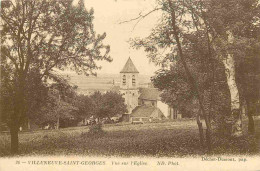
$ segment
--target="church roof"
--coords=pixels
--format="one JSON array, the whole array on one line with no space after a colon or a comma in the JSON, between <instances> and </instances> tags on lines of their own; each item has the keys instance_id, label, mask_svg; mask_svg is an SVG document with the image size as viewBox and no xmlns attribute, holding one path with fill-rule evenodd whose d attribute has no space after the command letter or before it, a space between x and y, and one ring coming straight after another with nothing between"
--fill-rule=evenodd
<instances>
[{"instance_id":1,"label":"church roof","mask_svg":"<svg viewBox=\"0 0 260 171\"><path fill-rule=\"evenodd\" d=\"M159 100L160 98L160 93L157 88L140 88L139 90L140 94L139 99L150 100Z\"/></svg>"},{"instance_id":2,"label":"church roof","mask_svg":"<svg viewBox=\"0 0 260 171\"><path fill-rule=\"evenodd\" d=\"M130 57L129 58L126 63L124 67L123 68L120 73L139 73L132 61Z\"/></svg>"},{"instance_id":3,"label":"church roof","mask_svg":"<svg viewBox=\"0 0 260 171\"><path fill-rule=\"evenodd\" d=\"M164 117L164 116L160 109L156 107L147 105L143 105L141 106L137 106L132 112L131 117L149 117L153 116L160 117Z\"/></svg>"}]
</instances>

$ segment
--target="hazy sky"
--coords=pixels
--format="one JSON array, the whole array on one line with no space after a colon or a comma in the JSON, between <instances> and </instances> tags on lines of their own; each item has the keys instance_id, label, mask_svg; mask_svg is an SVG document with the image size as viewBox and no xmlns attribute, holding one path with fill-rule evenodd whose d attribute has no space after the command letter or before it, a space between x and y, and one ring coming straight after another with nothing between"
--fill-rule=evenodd
<instances>
[{"instance_id":1,"label":"hazy sky","mask_svg":"<svg viewBox=\"0 0 260 171\"><path fill-rule=\"evenodd\" d=\"M129 56L130 56L140 73L140 74L151 75L157 68L153 63L149 63L149 59L146 57L146 53L142 49L138 50L132 49L127 42L129 38L140 37L144 37L148 35L158 20L160 16L158 12L156 12L150 15L137 24L135 28L136 21L128 23L118 24L123 21L129 20L138 16L140 12L148 12L156 6L155 1L153 0L85 0L85 5L87 9L94 7L94 27L97 33L101 33L106 32L107 34L106 40L103 43L111 45L111 50L110 54L113 59L113 63L104 62L100 62L102 69L97 73L119 73L123 67Z\"/></svg>"}]
</instances>

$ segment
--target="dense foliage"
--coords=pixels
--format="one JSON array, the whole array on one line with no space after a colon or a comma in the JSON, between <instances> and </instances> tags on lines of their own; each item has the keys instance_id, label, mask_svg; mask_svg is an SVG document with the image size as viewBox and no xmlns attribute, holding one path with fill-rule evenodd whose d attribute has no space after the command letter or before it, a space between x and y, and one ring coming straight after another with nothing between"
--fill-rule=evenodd
<instances>
[{"instance_id":1,"label":"dense foliage","mask_svg":"<svg viewBox=\"0 0 260 171\"><path fill-rule=\"evenodd\" d=\"M132 46L136 48L143 48L147 53L148 58L158 65L162 67L153 78L154 85L163 91L162 98L168 104L182 110L183 106L192 106L194 101L198 100L195 89L189 81L189 77L182 64L180 49L186 63L198 89L199 94L203 97L203 103L207 112L212 118L222 122L226 116L230 116L231 110L230 94L225 74L227 74L223 62L229 53L234 54L235 64L235 74L240 93L241 104L248 103L255 105L249 106L249 110L253 110L259 102L259 65L260 61L259 48L259 32L260 28L259 24L260 18L258 1L254 0L239 0L225 1L221 0L201 1L158 0L158 8L162 13L161 19L148 37L144 38L135 38L131 40ZM232 32L234 41L231 43L227 42L227 30ZM174 31L178 37L181 48L177 47L177 42ZM174 9L175 18L173 19L171 14ZM174 21L176 29L171 25ZM219 115L224 116L220 121ZM258 113L254 110L254 114Z\"/></svg>"},{"instance_id":2,"label":"dense foliage","mask_svg":"<svg viewBox=\"0 0 260 171\"><path fill-rule=\"evenodd\" d=\"M96 63L98 60L113 61L109 55L110 47L103 44L106 34L97 34L94 29L93 23L94 15L94 9L87 10L82 0L79 1L77 5L73 5L73 0L55 1L57 0L16 0L14 1L5 1L1 2L1 69L3 74L1 74L1 94L5 95L6 100L1 100L1 108L7 102L12 105L4 109L6 111L1 111L1 117L7 121L11 131L12 138L11 149L15 154L18 150L18 129L22 122L27 116L29 108L28 98L31 98L31 91L38 91L36 85L31 85L30 74L37 75L35 81L41 84L46 84L48 79L55 81L56 74L54 69L62 69L70 68L80 74L83 73L86 75L95 74L95 70L101 68ZM32 87L27 91L28 86Z\"/></svg>"},{"instance_id":3,"label":"dense foliage","mask_svg":"<svg viewBox=\"0 0 260 171\"><path fill-rule=\"evenodd\" d=\"M130 41L135 48L143 48L147 53L147 57L156 64L161 66L162 70L158 71L153 80L156 87L163 91L162 98L168 104L178 108L183 111L183 107L187 110L191 106L192 111L196 116L202 148L204 143L204 133L200 119L201 115L205 120L206 128L206 144L210 152L212 139L211 136L214 131L213 124L217 125L219 131L233 137L240 137L243 135L242 128L242 110L246 104L248 118L249 122L248 126L249 132L254 133L254 121L252 115L252 106L259 106L259 67L260 60L259 51L260 9L259 1L255 0L211 0L207 1L165 0L157 0L158 5L152 12L160 10L162 15L156 27L151 31L150 35L144 38L135 38ZM144 19L146 15L141 15L134 20ZM253 89L256 95L249 94ZM193 104L198 106L197 111ZM254 110L255 114L259 111ZM244 69L245 73L241 73ZM249 90L246 88L250 86Z\"/></svg>"},{"instance_id":4,"label":"dense foliage","mask_svg":"<svg viewBox=\"0 0 260 171\"><path fill-rule=\"evenodd\" d=\"M109 91L103 94L101 94L98 90L91 95L89 96L80 95L78 103L76 106L78 106L78 115L82 118L88 118L92 116L96 118L110 118L117 115L121 115L127 112L126 106L124 103L124 98L119 94L118 93Z\"/></svg>"}]
</instances>

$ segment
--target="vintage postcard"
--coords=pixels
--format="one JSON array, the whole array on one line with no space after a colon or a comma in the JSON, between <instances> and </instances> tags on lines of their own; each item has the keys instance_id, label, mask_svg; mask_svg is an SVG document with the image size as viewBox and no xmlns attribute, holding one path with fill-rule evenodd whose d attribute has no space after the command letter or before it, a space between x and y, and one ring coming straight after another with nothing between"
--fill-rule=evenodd
<instances>
[{"instance_id":1,"label":"vintage postcard","mask_svg":"<svg viewBox=\"0 0 260 171\"><path fill-rule=\"evenodd\" d=\"M260 171L260 6L260 0L1 0L1 23L0 28L1 42L0 121L0 171L19 170L70 170L74 171L95 170L159 170L246 171Z\"/></svg>"}]
</instances>

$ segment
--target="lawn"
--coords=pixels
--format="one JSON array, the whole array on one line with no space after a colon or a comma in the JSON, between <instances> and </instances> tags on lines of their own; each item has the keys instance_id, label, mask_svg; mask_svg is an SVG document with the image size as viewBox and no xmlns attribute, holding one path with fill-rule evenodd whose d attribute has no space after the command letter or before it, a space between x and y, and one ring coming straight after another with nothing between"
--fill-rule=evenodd
<instances>
[{"instance_id":1,"label":"lawn","mask_svg":"<svg viewBox=\"0 0 260 171\"><path fill-rule=\"evenodd\" d=\"M127 157L132 156L175 157L196 156L205 154L205 151L200 148L198 133L196 122L195 120L185 120L181 121L160 123L154 123L135 125L128 124L106 125L103 128L105 132L102 136L97 137L89 136L88 132L89 128L87 127L82 127L68 128L57 130L42 130L30 132L24 132L19 134L20 146L20 155L24 156L41 155L66 155L99 156L118 156ZM260 135L260 121L259 118L256 122L256 128L257 132L255 136L251 136L247 134L245 125L244 136L239 139L231 139L214 137L212 154L220 155L221 154L244 155L259 155ZM0 134L0 156L10 156L10 136L7 134Z\"/></svg>"}]
</instances>

